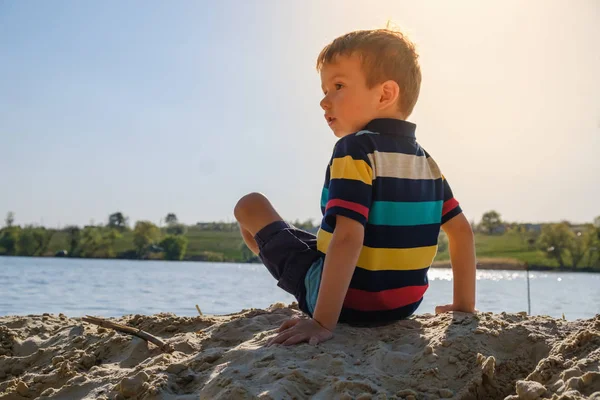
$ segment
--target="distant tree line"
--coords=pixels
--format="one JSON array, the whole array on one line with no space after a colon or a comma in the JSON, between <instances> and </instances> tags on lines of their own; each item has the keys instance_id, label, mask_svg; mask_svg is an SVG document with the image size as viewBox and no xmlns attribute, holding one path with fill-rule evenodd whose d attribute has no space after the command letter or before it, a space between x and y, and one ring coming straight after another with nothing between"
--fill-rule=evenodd
<instances>
[{"instance_id":1,"label":"distant tree line","mask_svg":"<svg viewBox=\"0 0 600 400\"><path fill-rule=\"evenodd\" d=\"M238 223L218 222L201 222L188 226L181 224L175 213L168 213L160 223L161 227L148 220L137 221L131 229L128 217L121 212L109 214L105 225L69 226L59 229L31 225L21 226L15 224L15 213L9 212L5 219L5 225L0 231L0 255L36 256L53 255L71 257L149 259L181 260L185 258L190 238L205 232L204 237L212 240L213 247L201 241L195 241L195 254L192 259L210 261L231 261L254 262L260 261L245 245L237 233L239 229ZM483 214L479 222L472 221L471 225L476 235L493 236L516 235L524 246L532 251L540 251L549 260L553 260L561 269L574 269L580 267L600 268L600 216L591 223L577 225L564 221L557 223L518 223L504 221L499 212L492 210ZM315 233L319 226L313 219L293 221L293 226ZM58 233L65 247L55 254L49 254L49 244ZM232 253L226 258L218 247L226 240L234 240ZM443 231L439 236L438 252L446 252L449 246Z\"/></svg>"},{"instance_id":2,"label":"distant tree line","mask_svg":"<svg viewBox=\"0 0 600 400\"><path fill-rule=\"evenodd\" d=\"M137 221L134 227L130 229L127 218L120 212L113 213L108 218L107 225L89 225L82 228L74 225L65 227L59 230L29 225L22 227L14 224L15 214L9 211L5 220L5 227L0 230L0 254L24 256L41 256L46 254L52 237L58 232L64 232L67 236L67 247L56 255L62 256L91 258L95 257L112 258L116 257L141 259L152 258L152 254L159 254L166 260L182 260L185 256L188 243L188 238L184 236L187 227L179 223L175 213L169 213L165 219L166 226L164 235L160 228L150 221ZM125 232L133 235L133 248L124 250L117 254L115 250L115 244Z\"/></svg>"},{"instance_id":3,"label":"distant tree line","mask_svg":"<svg viewBox=\"0 0 600 400\"><path fill-rule=\"evenodd\" d=\"M494 209L483 214L479 224L471 223L475 232L492 235L517 234L530 248L540 250L548 259L555 260L561 269L575 269L579 267L600 267L600 216L590 223L576 225L566 221L555 223L534 224L530 223L514 223L503 221L500 214Z\"/></svg>"}]
</instances>

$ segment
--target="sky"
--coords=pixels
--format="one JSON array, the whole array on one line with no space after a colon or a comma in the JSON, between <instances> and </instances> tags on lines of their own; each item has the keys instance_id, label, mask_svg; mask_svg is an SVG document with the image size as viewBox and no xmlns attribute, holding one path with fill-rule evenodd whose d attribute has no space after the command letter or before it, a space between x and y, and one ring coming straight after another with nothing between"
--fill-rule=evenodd
<instances>
[{"instance_id":1,"label":"sky","mask_svg":"<svg viewBox=\"0 0 600 400\"><path fill-rule=\"evenodd\" d=\"M314 62L320 50L334 38L352 30L384 27L389 19L417 42L423 77L420 98L409 120L417 124L417 140L436 159L469 220L479 221L484 212L495 208L505 220L525 222L559 221L588 222L600 214L600 2L595 0L465 1L236 1L46 1L0 1L0 217L13 210L16 223L60 227L71 224L106 223L109 213L121 211L131 220L159 221L173 211L182 222L233 221L233 208L239 198L250 191L264 192L285 219L320 218L320 196L328 160L336 140L326 124L318 102L323 98Z\"/></svg>"}]
</instances>

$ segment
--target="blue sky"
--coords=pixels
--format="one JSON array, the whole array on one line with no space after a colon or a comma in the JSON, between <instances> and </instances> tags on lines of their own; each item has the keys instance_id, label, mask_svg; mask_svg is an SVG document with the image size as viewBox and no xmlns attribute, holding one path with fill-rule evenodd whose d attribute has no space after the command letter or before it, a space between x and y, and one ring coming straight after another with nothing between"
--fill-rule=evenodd
<instances>
[{"instance_id":1,"label":"blue sky","mask_svg":"<svg viewBox=\"0 0 600 400\"><path fill-rule=\"evenodd\" d=\"M334 140L319 109L320 82L314 66L318 51L333 38L350 30L380 27L390 18L409 33L419 47L424 79L420 100L410 120L417 124L417 139L437 159L469 218L478 220L484 211L497 208L508 220L531 221L561 220L588 221L600 214L600 156L600 52L600 4L594 0L571 3L556 1L427 3L383 1L367 6L365 2L284 2L274 1L206 1L0 2L0 168L3 180L0 215L14 210L17 223L43 223L50 226L105 222L109 212L122 211L132 220L147 219L157 222L169 212L175 212L183 222L233 220L232 208L239 197L250 191L263 191L287 219L319 218L319 193Z\"/></svg>"}]
</instances>

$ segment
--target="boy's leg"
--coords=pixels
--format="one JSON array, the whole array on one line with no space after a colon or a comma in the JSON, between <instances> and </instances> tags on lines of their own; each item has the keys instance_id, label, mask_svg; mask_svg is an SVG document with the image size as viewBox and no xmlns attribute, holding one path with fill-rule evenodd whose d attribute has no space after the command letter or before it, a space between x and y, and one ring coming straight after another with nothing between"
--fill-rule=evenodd
<instances>
[{"instance_id":1,"label":"boy's leg","mask_svg":"<svg viewBox=\"0 0 600 400\"><path fill-rule=\"evenodd\" d=\"M266 226L274 222L283 220L265 196L259 193L251 193L242 197L237 203L234 209L234 215L240 225L241 234L246 244L253 253L259 254L258 246L254 238L259 231Z\"/></svg>"},{"instance_id":2,"label":"boy's leg","mask_svg":"<svg viewBox=\"0 0 600 400\"><path fill-rule=\"evenodd\" d=\"M244 229L240 224L240 231L243 239L246 245L255 255L259 255L259 250L258 245L253 237L248 230Z\"/></svg>"},{"instance_id":3,"label":"boy's leg","mask_svg":"<svg viewBox=\"0 0 600 400\"><path fill-rule=\"evenodd\" d=\"M239 200L234 209L234 214L240 225L242 236L247 245L261 260L267 269L278 282L278 286L294 296L298 301L299 308L303 311L309 313L306 303L306 289L304 283L307 271L320 256L317 250L317 239L315 235L298 229L284 221L264 195L257 193L250 193Z\"/></svg>"}]
</instances>

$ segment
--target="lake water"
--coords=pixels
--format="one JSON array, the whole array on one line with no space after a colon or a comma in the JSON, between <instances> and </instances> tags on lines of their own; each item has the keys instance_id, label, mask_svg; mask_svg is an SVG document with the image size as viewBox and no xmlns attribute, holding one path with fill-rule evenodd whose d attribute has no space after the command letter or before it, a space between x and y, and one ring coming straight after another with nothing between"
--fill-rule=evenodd
<instances>
[{"instance_id":1,"label":"lake water","mask_svg":"<svg viewBox=\"0 0 600 400\"><path fill-rule=\"evenodd\" d=\"M262 265L194 262L181 262L0 257L0 316L51 313L63 313L73 318L87 314L109 317L130 314L152 314L162 312L171 312L183 316L197 315L195 304L206 314L223 314L236 312L246 308L264 308L275 302L292 302L294 298L277 287L275 281ZM531 312L535 315L565 316L569 320L592 317L600 312L600 274L552 272L530 272ZM477 307L480 311L505 312L527 311L527 287L525 271L495 271L479 270L477 274ZM451 270L447 269L433 269L429 271L430 287L417 313L433 313L436 305L450 303L452 296Z\"/></svg>"}]
</instances>

